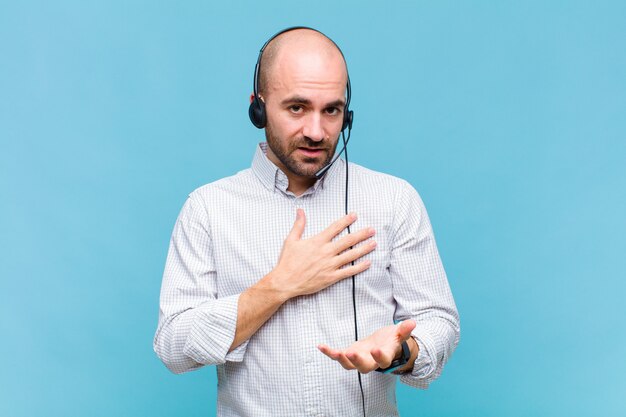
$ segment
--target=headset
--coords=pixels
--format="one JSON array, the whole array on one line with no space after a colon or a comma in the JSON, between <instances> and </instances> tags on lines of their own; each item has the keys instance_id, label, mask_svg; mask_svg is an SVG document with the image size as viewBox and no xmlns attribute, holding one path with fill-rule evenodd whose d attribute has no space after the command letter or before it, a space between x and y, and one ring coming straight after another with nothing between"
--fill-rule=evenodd
<instances>
[{"instance_id":1,"label":"headset","mask_svg":"<svg viewBox=\"0 0 626 417\"><path fill-rule=\"evenodd\" d=\"M264 102L259 96L258 88L260 76L260 69L263 53L269 43L279 36L287 32L299 29L306 29L314 31L322 35L332 42L339 51L346 63L344 54L335 42L319 30L310 27L302 26L293 26L282 30L274 35L265 42L260 50L257 60L254 72L253 92L254 96L249 108L249 117L253 125L260 129L265 127L267 123L267 116ZM331 162L319 170L315 175L318 180L324 175L343 153L346 161L345 178L345 214L348 215L348 160L347 145L349 141L354 117L353 111L349 107L351 99L351 86L349 74L347 72L346 101L343 115L344 117L341 131L341 135L343 142L343 147ZM354 321L355 341L358 341L358 332L356 307L355 276L352 276L352 300L354 316ZM366 417L365 399L362 382L361 372L357 372L359 385L361 394L363 416ZM347 140L345 134L346 128L348 131ZM349 234L351 233L349 225L347 228Z\"/></svg>"}]
</instances>

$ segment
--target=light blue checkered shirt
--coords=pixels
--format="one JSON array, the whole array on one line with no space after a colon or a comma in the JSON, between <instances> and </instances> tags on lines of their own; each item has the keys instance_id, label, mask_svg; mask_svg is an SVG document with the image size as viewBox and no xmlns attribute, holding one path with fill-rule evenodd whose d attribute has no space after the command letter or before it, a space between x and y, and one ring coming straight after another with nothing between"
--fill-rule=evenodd
<instances>
[{"instance_id":1,"label":"light blue checkered shirt","mask_svg":"<svg viewBox=\"0 0 626 417\"><path fill-rule=\"evenodd\" d=\"M158 328L154 340L155 352L172 372L181 373L207 365L217 365L218 383L218 416L299 416L362 416L361 396L356 371L347 371L317 350L316 346L321 343L337 348L345 348L355 341L351 279L346 279L315 294L290 299L247 341L228 353L235 334L239 294L273 269L278 259L284 241L294 222L297 208L304 208L307 221L303 239L313 236L344 215L345 160L338 160L321 180L299 197L288 191L288 178L265 155L266 143L257 146L251 168L199 188L190 194L175 224L163 277ZM365 337L381 327L410 317L418 323L412 333L421 349L412 372L399 377L402 383L425 389L439 374L459 341L459 317L438 253L426 210L418 194L406 181L349 163L349 210L357 213L358 219L352 227L353 232L365 227L375 227L377 248L367 256L372 262L371 268L356 276L356 296L359 337ZM362 376L368 417L398 415L395 397L395 375L373 372Z\"/></svg>"}]
</instances>

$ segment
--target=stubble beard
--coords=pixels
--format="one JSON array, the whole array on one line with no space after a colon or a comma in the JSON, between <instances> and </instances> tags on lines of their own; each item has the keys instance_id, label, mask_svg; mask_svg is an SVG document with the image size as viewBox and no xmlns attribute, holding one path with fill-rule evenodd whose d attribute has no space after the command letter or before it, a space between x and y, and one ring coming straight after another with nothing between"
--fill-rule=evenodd
<instances>
[{"instance_id":1,"label":"stubble beard","mask_svg":"<svg viewBox=\"0 0 626 417\"><path fill-rule=\"evenodd\" d=\"M265 127L266 140L270 149L286 169L295 175L310 178L314 178L316 173L321 169L330 163L336 149L337 141L333 144L328 141L316 142L304 137L296 141L292 141L282 140L275 135L269 123ZM297 151L298 147L304 147L323 149L327 152L325 157L322 161L318 158L304 158L300 160L295 159L293 155ZM286 142L289 142L287 146L282 145Z\"/></svg>"}]
</instances>

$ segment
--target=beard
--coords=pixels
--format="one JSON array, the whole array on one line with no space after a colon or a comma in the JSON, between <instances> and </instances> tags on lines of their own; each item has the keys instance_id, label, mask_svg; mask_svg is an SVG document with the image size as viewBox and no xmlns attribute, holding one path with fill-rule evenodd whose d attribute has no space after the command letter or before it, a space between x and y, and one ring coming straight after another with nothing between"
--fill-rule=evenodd
<instances>
[{"instance_id":1,"label":"beard","mask_svg":"<svg viewBox=\"0 0 626 417\"><path fill-rule=\"evenodd\" d=\"M286 169L298 176L313 178L318 171L329 164L335 152L338 141L332 142L330 140L314 141L306 137L290 140L278 137L268 123L265 129L266 140L270 149ZM297 160L295 154L299 147L305 147L313 149L320 149L324 150L320 157L301 157Z\"/></svg>"}]
</instances>

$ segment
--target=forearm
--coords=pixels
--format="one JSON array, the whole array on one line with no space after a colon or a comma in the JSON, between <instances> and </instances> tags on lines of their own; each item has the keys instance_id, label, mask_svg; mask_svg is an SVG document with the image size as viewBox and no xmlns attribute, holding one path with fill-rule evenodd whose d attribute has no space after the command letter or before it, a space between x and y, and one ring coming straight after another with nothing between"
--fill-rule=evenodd
<instances>
[{"instance_id":1,"label":"forearm","mask_svg":"<svg viewBox=\"0 0 626 417\"><path fill-rule=\"evenodd\" d=\"M208 300L192 308L178 307L179 312L163 315L160 319L159 328L154 340L154 350L167 367L174 373L181 373L196 369L204 365L220 364L228 360L240 361L245 350L238 352L232 352L247 340L274 314L287 299L281 291L274 290L270 274L241 294L222 298Z\"/></svg>"},{"instance_id":2,"label":"forearm","mask_svg":"<svg viewBox=\"0 0 626 417\"><path fill-rule=\"evenodd\" d=\"M272 272L240 294L237 312L237 324L234 338L231 346L229 352L233 350L242 343L250 338L264 323L268 321L275 312L290 298L287 293L277 288L274 284L274 272Z\"/></svg>"}]
</instances>

